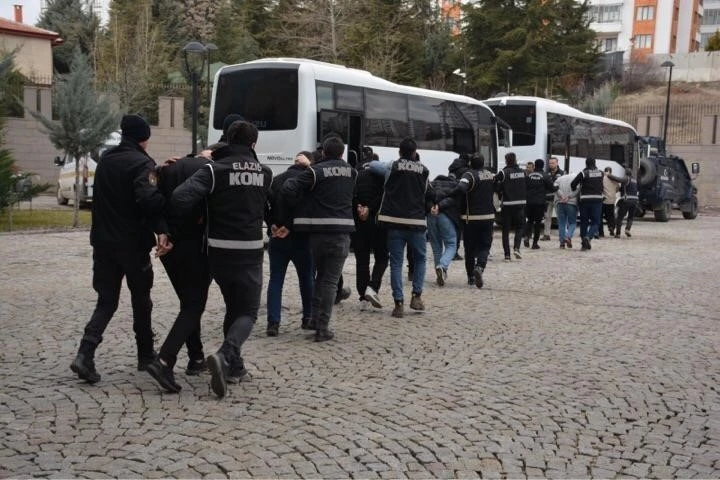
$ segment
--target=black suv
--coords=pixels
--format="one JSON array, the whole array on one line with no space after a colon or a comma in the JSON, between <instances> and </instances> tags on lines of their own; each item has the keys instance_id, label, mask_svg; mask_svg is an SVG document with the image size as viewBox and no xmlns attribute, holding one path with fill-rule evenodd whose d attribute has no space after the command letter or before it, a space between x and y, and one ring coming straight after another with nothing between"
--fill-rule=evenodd
<instances>
[{"instance_id":1,"label":"black suv","mask_svg":"<svg viewBox=\"0 0 720 480\"><path fill-rule=\"evenodd\" d=\"M636 213L636 217L642 217L646 211L653 211L656 221L667 222L674 207L680 209L685 219L692 219L696 218L698 211L697 189L693 184L690 175L683 159L666 153L664 141L657 137L640 137L640 163L638 173L639 201Z\"/></svg>"}]
</instances>

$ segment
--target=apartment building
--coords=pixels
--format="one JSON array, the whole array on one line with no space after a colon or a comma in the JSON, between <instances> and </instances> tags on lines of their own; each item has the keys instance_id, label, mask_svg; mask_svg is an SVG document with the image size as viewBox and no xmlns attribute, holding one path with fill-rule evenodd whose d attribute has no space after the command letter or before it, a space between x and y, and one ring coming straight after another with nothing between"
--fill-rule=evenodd
<instances>
[{"instance_id":1,"label":"apartment building","mask_svg":"<svg viewBox=\"0 0 720 480\"><path fill-rule=\"evenodd\" d=\"M600 51L606 53L623 52L623 62L645 59L648 55L686 53L700 51L712 34L720 28L720 0L595 0L589 0L589 12L590 28L597 32L597 40ZM461 4L473 3L473 0L438 0L442 18L452 23L454 32L459 32L461 19ZM706 5L704 14L703 1Z\"/></svg>"},{"instance_id":2,"label":"apartment building","mask_svg":"<svg viewBox=\"0 0 720 480\"><path fill-rule=\"evenodd\" d=\"M641 60L652 54L665 54L686 53L699 51L701 47L700 25L703 17L703 0L589 0L589 11L590 27L596 31L600 50L607 53L620 51L624 52L624 61Z\"/></svg>"},{"instance_id":3,"label":"apartment building","mask_svg":"<svg viewBox=\"0 0 720 480\"><path fill-rule=\"evenodd\" d=\"M704 0L704 11L701 22L700 29L700 35L701 49L704 49L707 45L709 38L720 30L720 0Z\"/></svg>"}]
</instances>

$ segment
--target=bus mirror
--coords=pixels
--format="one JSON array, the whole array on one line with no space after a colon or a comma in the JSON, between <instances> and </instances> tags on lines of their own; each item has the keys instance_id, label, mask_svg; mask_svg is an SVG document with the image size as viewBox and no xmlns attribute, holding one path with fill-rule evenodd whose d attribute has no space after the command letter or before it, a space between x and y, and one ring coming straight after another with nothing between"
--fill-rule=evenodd
<instances>
[{"instance_id":1,"label":"bus mirror","mask_svg":"<svg viewBox=\"0 0 720 480\"><path fill-rule=\"evenodd\" d=\"M498 143L499 145L507 148L511 147L512 143L512 130L506 128L500 127L498 130Z\"/></svg>"},{"instance_id":2,"label":"bus mirror","mask_svg":"<svg viewBox=\"0 0 720 480\"><path fill-rule=\"evenodd\" d=\"M65 162L64 161L60 156L56 156L54 159L54 165L59 166L63 166Z\"/></svg>"},{"instance_id":3,"label":"bus mirror","mask_svg":"<svg viewBox=\"0 0 720 480\"><path fill-rule=\"evenodd\" d=\"M693 162L691 165L691 170L693 175L696 175L700 173L700 164L697 162Z\"/></svg>"}]
</instances>

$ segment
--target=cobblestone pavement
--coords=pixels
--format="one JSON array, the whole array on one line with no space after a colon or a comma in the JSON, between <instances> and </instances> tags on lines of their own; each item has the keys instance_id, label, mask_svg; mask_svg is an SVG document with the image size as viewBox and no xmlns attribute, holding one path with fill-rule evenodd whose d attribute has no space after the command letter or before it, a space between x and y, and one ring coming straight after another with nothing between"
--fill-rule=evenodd
<instances>
[{"instance_id":1,"label":"cobblestone pavement","mask_svg":"<svg viewBox=\"0 0 720 480\"><path fill-rule=\"evenodd\" d=\"M86 231L0 235L0 383L0 477L221 477L336 478L699 477L720 478L720 277L720 217L701 216L692 222L674 218L667 224L637 221L632 238L595 240L592 252L560 251L554 242L542 242L540 251L523 250L523 260L504 264L497 231L483 290L467 285L462 262L453 262L446 287L435 286L433 268L428 268L424 313L411 313L401 320L392 318L388 275L381 291L383 310L360 311L355 294L335 310L335 341L314 344L301 329L297 281L291 269L286 287L283 325L278 338L265 337L265 309L244 351L253 380L230 387L229 397L218 401L209 389L209 376L188 377L177 367L180 395L162 393L147 373L137 372L127 289L96 358L103 380L94 386L81 382L69 370L84 325L94 307L95 295L91 287L91 252ZM161 265L156 261L154 328L164 337L179 307ZM220 345L222 304L215 286L204 319L204 339L208 353ZM345 267L346 284L354 285L354 261L351 256ZM184 367L187 356L182 352L177 366Z\"/></svg>"}]
</instances>

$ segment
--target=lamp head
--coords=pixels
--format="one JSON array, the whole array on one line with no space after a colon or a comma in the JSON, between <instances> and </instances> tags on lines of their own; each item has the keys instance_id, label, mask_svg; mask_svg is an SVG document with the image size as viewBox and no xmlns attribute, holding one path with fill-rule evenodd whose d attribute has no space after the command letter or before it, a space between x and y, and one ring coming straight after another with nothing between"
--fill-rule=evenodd
<instances>
[{"instance_id":1,"label":"lamp head","mask_svg":"<svg viewBox=\"0 0 720 480\"><path fill-rule=\"evenodd\" d=\"M196 79L203 70L205 58L207 50L202 44L196 41L188 42L183 48L183 51L186 71L189 77Z\"/></svg>"}]
</instances>

